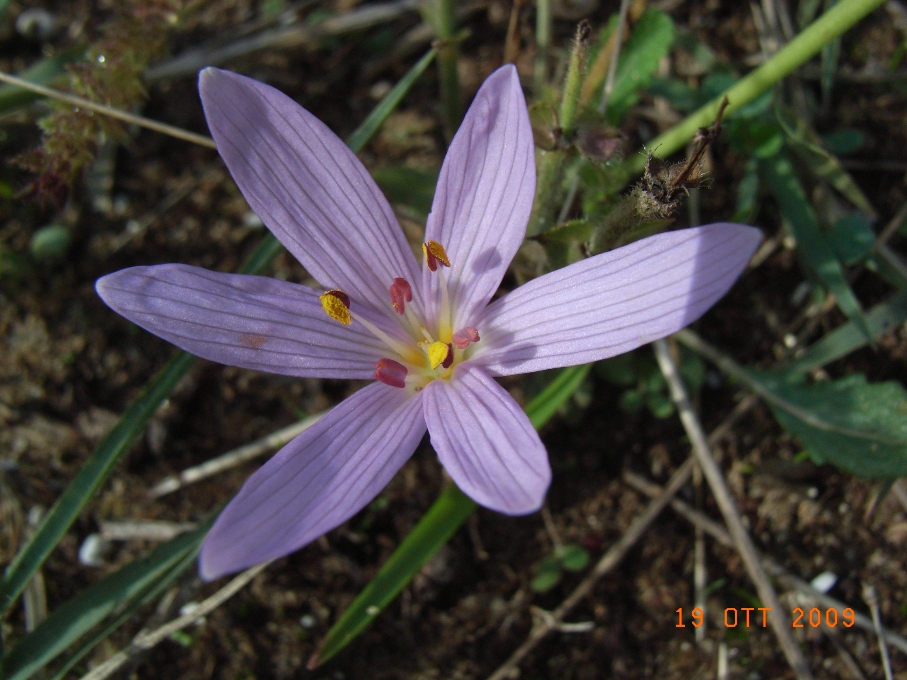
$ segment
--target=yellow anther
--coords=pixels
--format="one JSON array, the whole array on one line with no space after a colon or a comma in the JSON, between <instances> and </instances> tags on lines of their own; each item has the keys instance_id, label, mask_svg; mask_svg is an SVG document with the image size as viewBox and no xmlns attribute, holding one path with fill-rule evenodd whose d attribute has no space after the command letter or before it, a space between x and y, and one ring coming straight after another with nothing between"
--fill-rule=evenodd
<instances>
[{"instance_id":1,"label":"yellow anther","mask_svg":"<svg viewBox=\"0 0 907 680\"><path fill-rule=\"evenodd\" d=\"M423 243L423 252L427 266L432 271L436 271L438 267L439 262L448 268L451 266L450 261L443 246L439 243L432 240Z\"/></svg>"},{"instance_id":2,"label":"yellow anther","mask_svg":"<svg viewBox=\"0 0 907 680\"><path fill-rule=\"evenodd\" d=\"M435 369L443 363L447 359L450 348L447 344L436 341L430 344L425 350L428 357L429 363L432 369Z\"/></svg>"},{"instance_id":3,"label":"yellow anther","mask_svg":"<svg viewBox=\"0 0 907 680\"><path fill-rule=\"evenodd\" d=\"M337 290L329 290L318 297L325 312L333 319L345 325L351 325L350 303L350 299L343 291Z\"/></svg>"}]
</instances>

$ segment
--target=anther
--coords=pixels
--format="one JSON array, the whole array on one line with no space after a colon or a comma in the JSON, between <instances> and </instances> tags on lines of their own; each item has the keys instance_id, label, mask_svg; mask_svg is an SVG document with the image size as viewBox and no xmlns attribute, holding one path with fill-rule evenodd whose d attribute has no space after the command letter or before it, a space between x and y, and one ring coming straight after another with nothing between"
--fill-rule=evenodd
<instances>
[{"instance_id":1,"label":"anther","mask_svg":"<svg viewBox=\"0 0 907 680\"><path fill-rule=\"evenodd\" d=\"M443 246L439 243L432 240L423 243L423 251L426 263L430 271L437 271L439 263L448 268L451 266L450 261Z\"/></svg>"},{"instance_id":2,"label":"anther","mask_svg":"<svg viewBox=\"0 0 907 680\"><path fill-rule=\"evenodd\" d=\"M405 302L412 302L412 290L410 285L406 279L398 277L394 279L390 287L390 294L394 309L399 315L403 315L405 311Z\"/></svg>"},{"instance_id":3,"label":"anther","mask_svg":"<svg viewBox=\"0 0 907 680\"><path fill-rule=\"evenodd\" d=\"M478 331L472 327L466 327L461 330L455 332L452 336L452 343L459 349L464 349L472 343L477 343L480 339Z\"/></svg>"},{"instance_id":4,"label":"anther","mask_svg":"<svg viewBox=\"0 0 907 680\"><path fill-rule=\"evenodd\" d=\"M406 385L405 380L409 370L402 364L391 359L383 358L376 362L376 369L374 375L377 380L392 387L405 388Z\"/></svg>"},{"instance_id":5,"label":"anther","mask_svg":"<svg viewBox=\"0 0 907 680\"><path fill-rule=\"evenodd\" d=\"M342 291L338 290L329 290L318 297L325 312L333 319L345 325L350 325L352 318L350 312L350 299L348 295Z\"/></svg>"}]
</instances>

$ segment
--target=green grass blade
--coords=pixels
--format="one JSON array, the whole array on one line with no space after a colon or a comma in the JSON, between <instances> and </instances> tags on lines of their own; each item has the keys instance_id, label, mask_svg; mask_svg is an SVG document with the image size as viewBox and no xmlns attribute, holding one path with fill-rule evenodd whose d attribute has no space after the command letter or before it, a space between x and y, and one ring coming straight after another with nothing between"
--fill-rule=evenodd
<instances>
[{"instance_id":1,"label":"green grass blade","mask_svg":"<svg viewBox=\"0 0 907 680\"><path fill-rule=\"evenodd\" d=\"M353 640L396 596L429 560L451 537L476 508L476 504L452 484L444 488L440 496L367 585L329 631L309 663L310 668L320 665L335 655ZM580 385L590 369L590 365L572 367L564 370L524 409L536 429L543 427Z\"/></svg>"},{"instance_id":2,"label":"green grass blade","mask_svg":"<svg viewBox=\"0 0 907 680\"><path fill-rule=\"evenodd\" d=\"M865 320L861 307L845 278L843 268L819 227L818 220L798 179L793 165L786 153L782 152L762 164L769 187L773 193L797 243L797 250L802 261L819 279L835 297L839 308L855 323L871 344L874 340Z\"/></svg>"},{"instance_id":3,"label":"green grass blade","mask_svg":"<svg viewBox=\"0 0 907 680\"><path fill-rule=\"evenodd\" d=\"M780 366L775 370L790 375L802 375L843 357L867 344L866 337L852 320L830 332L808 348L805 353L789 364ZM870 333L876 338L907 321L907 293L902 292L891 299L872 308L865 316Z\"/></svg>"},{"instance_id":4,"label":"green grass blade","mask_svg":"<svg viewBox=\"0 0 907 680\"><path fill-rule=\"evenodd\" d=\"M827 182L856 207L874 217L876 212L871 203L852 177L842 165L839 159L822 147L821 139L805 120L796 116L794 111L784 111L776 107L775 113L780 126L787 136L790 147L815 176Z\"/></svg>"},{"instance_id":5,"label":"green grass blade","mask_svg":"<svg viewBox=\"0 0 907 680\"><path fill-rule=\"evenodd\" d=\"M143 599L148 590L168 576L175 566L187 563L186 558L195 554L209 527L208 523L193 531L179 536L155 549L146 557L131 563L88 587L59 607L31 633L12 649L3 662L3 677L9 680L24 680L63 651L105 618L136 598Z\"/></svg>"},{"instance_id":6,"label":"green grass blade","mask_svg":"<svg viewBox=\"0 0 907 680\"><path fill-rule=\"evenodd\" d=\"M360 126L350 135L346 142L349 147L354 153L358 153L365 145L396 108L418 78L424 73L435 57L435 49L428 51L388 93Z\"/></svg>"},{"instance_id":7,"label":"green grass blade","mask_svg":"<svg viewBox=\"0 0 907 680\"><path fill-rule=\"evenodd\" d=\"M99 486L104 482L118 460L141 433L159 406L170 394L178 382L197 359L193 357L181 351L145 389L138 399L128 408L112 431L105 437L60 498L46 515L40 526L10 564L0 582L0 617L8 611L28 582L75 520ZM384 98L346 142L355 153L362 148L400 102L416 80L426 69L434 57L434 50L430 50ZM268 236L259 245L239 271L256 275L269 266L282 247L272 236Z\"/></svg>"},{"instance_id":8,"label":"green grass blade","mask_svg":"<svg viewBox=\"0 0 907 680\"><path fill-rule=\"evenodd\" d=\"M548 385L526 406L525 411L531 422L536 429L541 429L567 401L581 384L588 374L592 365L588 364L563 369L552 382Z\"/></svg>"},{"instance_id":9,"label":"green grass blade","mask_svg":"<svg viewBox=\"0 0 907 680\"><path fill-rule=\"evenodd\" d=\"M356 637L397 595L408 584L412 578L451 537L476 508L476 504L454 485L449 483L442 491L439 497L360 594L330 630L318 650L309 662L309 667L313 668L333 657Z\"/></svg>"},{"instance_id":10,"label":"green grass blade","mask_svg":"<svg viewBox=\"0 0 907 680\"><path fill-rule=\"evenodd\" d=\"M152 580L144 591L131 599L128 605L119 610L105 625L83 641L76 650L72 652L65 662L56 672L51 680L63 680L69 671L74 667L99 644L133 616L143 606L155 600L181 576L196 564L198 549L204 537L206 532L201 532L194 549L185 551L182 557L167 571L162 572L157 579Z\"/></svg>"}]
</instances>

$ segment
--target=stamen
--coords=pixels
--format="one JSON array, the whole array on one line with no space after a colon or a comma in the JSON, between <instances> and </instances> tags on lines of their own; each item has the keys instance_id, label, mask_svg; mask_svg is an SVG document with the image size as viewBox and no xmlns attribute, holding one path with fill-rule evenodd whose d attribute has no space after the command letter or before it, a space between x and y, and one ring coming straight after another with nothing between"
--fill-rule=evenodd
<instances>
[{"instance_id":1,"label":"stamen","mask_svg":"<svg viewBox=\"0 0 907 680\"><path fill-rule=\"evenodd\" d=\"M342 291L338 290L329 290L319 296L322 307L329 317L345 325L350 325L352 318L350 312L350 299L348 295Z\"/></svg>"},{"instance_id":2,"label":"stamen","mask_svg":"<svg viewBox=\"0 0 907 680\"><path fill-rule=\"evenodd\" d=\"M449 356L452 364L452 351L449 345L441 342L435 341L425 349L431 368L434 369L448 361ZM448 363L445 368L449 367L450 363Z\"/></svg>"},{"instance_id":3,"label":"stamen","mask_svg":"<svg viewBox=\"0 0 907 680\"><path fill-rule=\"evenodd\" d=\"M375 378L381 382L390 386L400 388L405 388L406 384L405 380L409 370L402 364L391 359L383 358L376 362Z\"/></svg>"},{"instance_id":4,"label":"stamen","mask_svg":"<svg viewBox=\"0 0 907 680\"><path fill-rule=\"evenodd\" d=\"M472 343L478 342L480 338L478 331L472 327L466 327L454 333L452 337L452 343L459 349L464 349Z\"/></svg>"},{"instance_id":5,"label":"stamen","mask_svg":"<svg viewBox=\"0 0 907 680\"><path fill-rule=\"evenodd\" d=\"M405 311L405 302L412 302L412 290L410 284L403 278L394 278L392 285L390 287L390 293L394 309L399 315L403 315Z\"/></svg>"},{"instance_id":6,"label":"stamen","mask_svg":"<svg viewBox=\"0 0 907 680\"><path fill-rule=\"evenodd\" d=\"M423 251L428 269L433 272L438 270L438 262L448 268L451 266L450 261L443 246L439 243L432 240L423 243Z\"/></svg>"}]
</instances>

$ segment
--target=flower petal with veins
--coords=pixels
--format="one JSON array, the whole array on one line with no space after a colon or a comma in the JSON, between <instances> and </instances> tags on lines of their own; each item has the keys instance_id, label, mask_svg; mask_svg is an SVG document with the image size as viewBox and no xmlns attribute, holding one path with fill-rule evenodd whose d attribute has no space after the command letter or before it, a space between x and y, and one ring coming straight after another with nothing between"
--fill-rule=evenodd
<instances>
[{"instance_id":1,"label":"flower petal with veins","mask_svg":"<svg viewBox=\"0 0 907 680\"><path fill-rule=\"evenodd\" d=\"M401 390L376 382L352 395L282 449L247 480L239 493L221 513L203 545L200 557L200 572L203 579L210 580L292 552L348 519L374 498L412 454L425 432L421 400L410 398Z\"/></svg>"}]
</instances>

